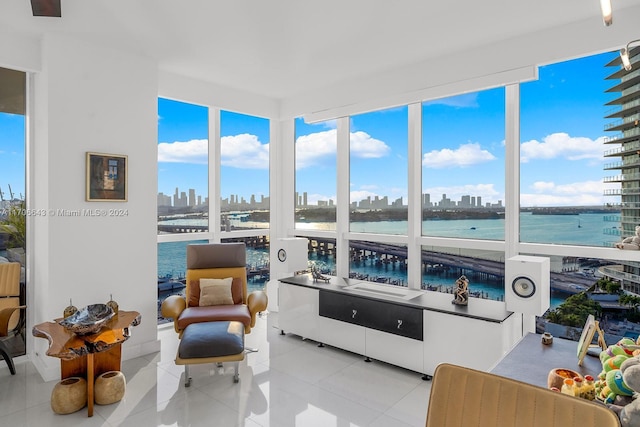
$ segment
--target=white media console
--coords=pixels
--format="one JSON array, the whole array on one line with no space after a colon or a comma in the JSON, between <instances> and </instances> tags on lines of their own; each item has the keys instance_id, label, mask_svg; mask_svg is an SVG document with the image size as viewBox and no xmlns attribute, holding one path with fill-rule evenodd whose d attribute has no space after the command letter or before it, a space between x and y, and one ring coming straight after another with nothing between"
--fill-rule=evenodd
<instances>
[{"instance_id":1,"label":"white media console","mask_svg":"<svg viewBox=\"0 0 640 427\"><path fill-rule=\"evenodd\" d=\"M331 277L327 284L323 281L315 282L309 273L281 279L278 292L279 326L282 331L346 350L424 374L426 379L430 378L439 363L447 362L482 370L490 370L522 336L522 317L506 310L503 302L471 298L467 307L451 304L454 295L442 293L410 289L364 281Z\"/></svg>"}]
</instances>

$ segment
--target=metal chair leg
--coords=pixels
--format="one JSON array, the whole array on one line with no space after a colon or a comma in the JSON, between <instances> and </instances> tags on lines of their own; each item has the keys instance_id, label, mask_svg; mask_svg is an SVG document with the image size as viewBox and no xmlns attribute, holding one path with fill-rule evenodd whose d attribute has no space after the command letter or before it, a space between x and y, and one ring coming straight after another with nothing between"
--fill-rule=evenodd
<instances>
[{"instance_id":1,"label":"metal chair leg","mask_svg":"<svg viewBox=\"0 0 640 427\"><path fill-rule=\"evenodd\" d=\"M192 378L190 377L189 372L189 365L185 365L185 387L190 387Z\"/></svg>"},{"instance_id":2,"label":"metal chair leg","mask_svg":"<svg viewBox=\"0 0 640 427\"><path fill-rule=\"evenodd\" d=\"M14 375L16 374L15 366L11 355L9 350L6 346L6 344L2 341L0 341L0 353L6 362L11 374Z\"/></svg>"}]
</instances>

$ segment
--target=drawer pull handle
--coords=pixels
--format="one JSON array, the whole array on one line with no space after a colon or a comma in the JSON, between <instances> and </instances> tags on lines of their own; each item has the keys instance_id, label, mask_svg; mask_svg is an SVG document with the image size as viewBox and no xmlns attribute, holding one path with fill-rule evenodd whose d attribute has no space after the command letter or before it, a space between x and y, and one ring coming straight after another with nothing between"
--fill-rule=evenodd
<instances>
[{"instance_id":1,"label":"drawer pull handle","mask_svg":"<svg viewBox=\"0 0 640 427\"><path fill-rule=\"evenodd\" d=\"M402 323L403 325L403 320L400 319L396 322L398 322L397 329L401 329Z\"/></svg>"},{"instance_id":2,"label":"drawer pull handle","mask_svg":"<svg viewBox=\"0 0 640 427\"><path fill-rule=\"evenodd\" d=\"M355 309L353 309L352 312L352 317L354 320L357 314L357 310Z\"/></svg>"}]
</instances>

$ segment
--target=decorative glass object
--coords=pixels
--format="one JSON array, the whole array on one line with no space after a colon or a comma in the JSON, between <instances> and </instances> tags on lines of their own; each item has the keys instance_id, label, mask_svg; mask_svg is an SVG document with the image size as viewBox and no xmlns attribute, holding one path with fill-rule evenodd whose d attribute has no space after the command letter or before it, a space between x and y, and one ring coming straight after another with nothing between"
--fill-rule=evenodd
<instances>
[{"instance_id":1,"label":"decorative glass object","mask_svg":"<svg viewBox=\"0 0 640 427\"><path fill-rule=\"evenodd\" d=\"M118 313L119 307L116 301L113 300L112 295L111 293L110 295L110 299L107 303L106 305L110 307L113 311L116 316Z\"/></svg>"},{"instance_id":2,"label":"decorative glass object","mask_svg":"<svg viewBox=\"0 0 640 427\"><path fill-rule=\"evenodd\" d=\"M103 325L111 319L114 315L113 309L105 304L95 304L85 307L76 313L57 322L66 329L79 335L84 335L96 333L101 329Z\"/></svg>"},{"instance_id":3,"label":"decorative glass object","mask_svg":"<svg viewBox=\"0 0 640 427\"><path fill-rule=\"evenodd\" d=\"M78 309L72 303L72 299L70 299L70 301L69 306L68 306L64 309L63 316L65 318L70 316L78 312Z\"/></svg>"}]
</instances>

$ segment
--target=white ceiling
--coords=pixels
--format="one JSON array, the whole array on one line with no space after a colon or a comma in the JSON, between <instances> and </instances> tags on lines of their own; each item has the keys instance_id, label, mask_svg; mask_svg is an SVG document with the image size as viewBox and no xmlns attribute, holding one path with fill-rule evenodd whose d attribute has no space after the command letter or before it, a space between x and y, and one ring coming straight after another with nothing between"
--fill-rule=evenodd
<instances>
[{"instance_id":1,"label":"white ceiling","mask_svg":"<svg viewBox=\"0 0 640 427\"><path fill-rule=\"evenodd\" d=\"M391 0L135 0L62 0L62 18L32 17L29 0L1 0L0 5L0 30L21 35L38 36L47 32L78 37L91 42L136 52L154 58L162 70L278 99L282 99L344 81L427 60L601 15L598 0ZM634 4L635 0L614 1L614 19L621 9Z\"/></svg>"}]
</instances>

